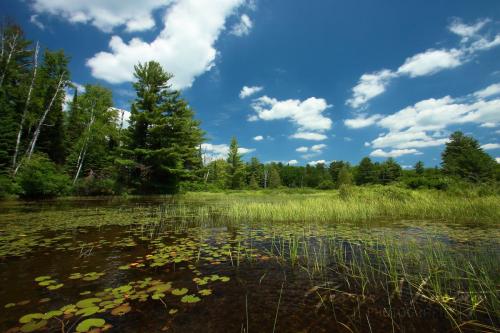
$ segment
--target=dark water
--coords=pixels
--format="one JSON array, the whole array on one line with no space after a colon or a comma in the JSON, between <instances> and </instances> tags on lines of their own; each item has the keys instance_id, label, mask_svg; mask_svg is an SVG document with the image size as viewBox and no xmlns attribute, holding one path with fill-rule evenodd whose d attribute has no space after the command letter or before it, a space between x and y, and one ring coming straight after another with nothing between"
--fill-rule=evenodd
<instances>
[{"instance_id":1,"label":"dark water","mask_svg":"<svg viewBox=\"0 0 500 333\"><path fill-rule=\"evenodd\" d=\"M319 256L325 263L321 274L314 274L314 261L303 262L304 246L298 259L293 260L293 241L284 234L305 234L305 227L286 225L277 227L239 224L200 225L183 218L164 219L158 205L171 199L165 198L140 198L131 200L88 200L23 204L7 203L0 207L0 331L16 332L21 331L63 332L86 331L80 324L90 318L105 319L94 331L129 332L421 332L443 332L453 330L454 326L440 306L421 300L409 302L415 295L405 283L399 296L382 292L364 292L357 286L351 285L337 270L329 269L336 262L332 254ZM439 233L430 227L418 227L402 223L390 226L382 225L372 229L350 226L335 229L341 247L352 260L357 256L351 244L368 243L377 237L392 235L398 238L427 239L431 235L447 246L477 241L469 235L465 240L456 237L462 230L449 227ZM308 251L323 251L319 244L331 230L327 227L308 227ZM497 322L490 315L474 319L493 329ZM492 230L478 230L476 238L492 237ZM34 319L21 319L28 314L36 314ZM497 243L493 237L494 256L497 252Z\"/></svg>"}]
</instances>

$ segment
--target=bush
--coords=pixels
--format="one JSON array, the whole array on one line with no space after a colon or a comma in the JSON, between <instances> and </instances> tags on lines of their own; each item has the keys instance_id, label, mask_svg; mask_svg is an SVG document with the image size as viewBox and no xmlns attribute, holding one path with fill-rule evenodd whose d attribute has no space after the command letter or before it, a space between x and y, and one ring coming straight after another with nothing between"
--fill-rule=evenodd
<instances>
[{"instance_id":1,"label":"bush","mask_svg":"<svg viewBox=\"0 0 500 333\"><path fill-rule=\"evenodd\" d=\"M114 180L109 178L101 179L91 177L93 178L85 178L78 181L76 185L74 190L75 194L80 195L91 196L114 195L120 192L118 189Z\"/></svg>"},{"instance_id":2,"label":"bush","mask_svg":"<svg viewBox=\"0 0 500 333\"><path fill-rule=\"evenodd\" d=\"M342 184L339 188L339 195L342 200L347 200L351 198L353 196L354 192L351 185Z\"/></svg>"},{"instance_id":3,"label":"bush","mask_svg":"<svg viewBox=\"0 0 500 333\"><path fill-rule=\"evenodd\" d=\"M7 197L9 195L13 195L18 193L19 189L17 185L9 176L5 175L0 175L0 199Z\"/></svg>"},{"instance_id":4,"label":"bush","mask_svg":"<svg viewBox=\"0 0 500 333\"><path fill-rule=\"evenodd\" d=\"M334 189L335 187L335 185L333 181L329 180L324 180L319 184L317 188L323 190L327 190Z\"/></svg>"},{"instance_id":5,"label":"bush","mask_svg":"<svg viewBox=\"0 0 500 333\"><path fill-rule=\"evenodd\" d=\"M36 155L33 155L29 162L25 162L18 175L17 181L20 187L20 196L26 198L50 198L65 194L69 191L69 177L58 170L55 164L44 155Z\"/></svg>"}]
</instances>

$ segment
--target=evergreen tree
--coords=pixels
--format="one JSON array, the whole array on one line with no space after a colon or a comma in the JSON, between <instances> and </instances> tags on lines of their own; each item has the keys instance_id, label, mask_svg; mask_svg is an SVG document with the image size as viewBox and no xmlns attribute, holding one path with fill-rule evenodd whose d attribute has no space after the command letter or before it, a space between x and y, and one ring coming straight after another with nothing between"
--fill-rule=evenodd
<instances>
[{"instance_id":1,"label":"evergreen tree","mask_svg":"<svg viewBox=\"0 0 500 333\"><path fill-rule=\"evenodd\" d=\"M331 176L331 181L334 181L332 182L337 183L340 171L343 167L348 166L348 163L347 163L343 161L334 161L330 164L329 168L329 172Z\"/></svg>"},{"instance_id":2,"label":"evergreen tree","mask_svg":"<svg viewBox=\"0 0 500 333\"><path fill-rule=\"evenodd\" d=\"M228 188L233 189L242 189L244 182L244 166L241 157L240 153L238 151L238 144L237 139L233 136L230 146L227 160L228 166L228 170L227 174L228 178L227 183L228 181Z\"/></svg>"},{"instance_id":3,"label":"evergreen tree","mask_svg":"<svg viewBox=\"0 0 500 333\"><path fill-rule=\"evenodd\" d=\"M133 185L140 191L163 193L177 192L181 181L194 179L196 171L201 169L202 163L199 148L203 140L203 133L199 127L199 122L193 119L194 113L187 104L180 96L180 91L172 90L169 82L173 76L169 73L164 71L160 64L154 61L135 66L134 75L137 81L133 84L138 96L132 106L129 130L129 149L127 153L134 161L132 176ZM120 165L131 165L128 161L119 160Z\"/></svg>"},{"instance_id":4,"label":"evergreen tree","mask_svg":"<svg viewBox=\"0 0 500 333\"><path fill-rule=\"evenodd\" d=\"M402 174L402 169L400 165L392 158L388 158L385 162L380 165L379 178L379 182L382 184L388 184L397 180Z\"/></svg>"},{"instance_id":5,"label":"evergreen tree","mask_svg":"<svg viewBox=\"0 0 500 333\"><path fill-rule=\"evenodd\" d=\"M481 149L479 143L472 137L466 136L461 132L457 131L450 136L450 140L446 145L445 149L442 154L442 162L443 170L446 174L459 177L469 181L475 182L488 181L495 178L495 174L496 162L492 157Z\"/></svg>"},{"instance_id":6,"label":"evergreen tree","mask_svg":"<svg viewBox=\"0 0 500 333\"><path fill-rule=\"evenodd\" d=\"M352 185L353 181L352 180L352 175L348 167L344 165L341 169L338 176L337 183L336 181L337 188L340 188L342 186L348 186Z\"/></svg>"},{"instance_id":7,"label":"evergreen tree","mask_svg":"<svg viewBox=\"0 0 500 333\"><path fill-rule=\"evenodd\" d=\"M357 185L362 185L366 184L375 183L377 180L377 172L375 169L375 165L374 165L369 157L364 157L361 161L358 167L355 179Z\"/></svg>"},{"instance_id":8,"label":"evergreen tree","mask_svg":"<svg viewBox=\"0 0 500 333\"><path fill-rule=\"evenodd\" d=\"M281 180L279 172L277 167L273 164L271 164L269 174L269 188L277 188L281 186Z\"/></svg>"},{"instance_id":9,"label":"evergreen tree","mask_svg":"<svg viewBox=\"0 0 500 333\"><path fill-rule=\"evenodd\" d=\"M422 176L423 175L425 170L424 165L425 164L421 161L418 161L415 165L415 173L420 176Z\"/></svg>"},{"instance_id":10,"label":"evergreen tree","mask_svg":"<svg viewBox=\"0 0 500 333\"><path fill-rule=\"evenodd\" d=\"M2 51L0 54L0 159L0 173L5 173L11 165L13 155L16 145L16 138L19 127L21 116L23 112L27 97L28 88L30 81L32 70L33 51L31 48L31 42L25 38L22 29L18 26L14 24L10 24L0 30L3 38L2 43Z\"/></svg>"}]
</instances>

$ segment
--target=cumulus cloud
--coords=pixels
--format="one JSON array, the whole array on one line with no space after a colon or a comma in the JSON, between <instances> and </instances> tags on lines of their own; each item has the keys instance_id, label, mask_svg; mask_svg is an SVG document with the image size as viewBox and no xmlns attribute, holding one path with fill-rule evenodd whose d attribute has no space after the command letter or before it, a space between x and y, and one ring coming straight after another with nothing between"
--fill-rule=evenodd
<instances>
[{"instance_id":1,"label":"cumulus cloud","mask_svg":"<svg viewBox=\"0 0 500 333\"><path fill-rule=\"evenodd\" d=\"M355 118L349 119L344 120L344 125L349 128L354 129L358 129L367 127L376 124L383 116L379 114L377 114L370 116L365 115L367 114L362 114Z\"/></svg>"},{"instance_id":2,"label":"cumulus cloud","mask_svg":"<svg viewBox=\"0 0 500 333\"><path fill-rule=\"evenodd\" d=\"M167 9L164 19L164 29L151 43L135 37L126 43L121 37L115 35L111 39L109 45L110 51L97 53L87 61L93 76L111 83L120 83L133 81L133 67L139 62L146 62L152 60L158 61L165 69L174 74L172 81L174 88L178 89L190 87L196 77L211 69L214 65L217 53L214 45L220 34L224 30L226 20L237 8L243 4L244 0L213 0L209 1L191 0L178 0ZM138 6L134 1L134 8L144 6ZM133 11L135 18L137 13Z\"/></svg>"},{"instance_id":3,"label":"cumulus cloud","mask_svg":"<svg viewBox=\"0 0 500 333\"><path fill-rule=\"evenodd\" d=\"M452 125L471 123L479 124L483 127L496 127L500 122L500 97L486 100L482 96L490 95L491 89L486 88L475 93L459 98L454 98L447 96L438 99L432 98L420 101L387 116L381 116L374 120L366 120L366 115L345 121L346 125L365 126L375 125L388 130L364 146L371 146L375 148L391 148L397 150L438 146L448 142L446 128Z\"/></svg>"},{"instance_id":4,"label":"cumulus cloud","mask_svg":"<svg viewBox=\"0 0 500 333\"><path fill-rule=\"evenodd\" d=\"M241 90L239 95L240 99L243 99L253 95L263 90L263 87L261 86L243 86L242 90Z\"/></svg>"},{"instance_id":5,"label":"cumulus cloud","mask_svg":"<svg viewBox=\"0 0 500 333\"><path fill-rule=\"evenodd\" d=\"M253 26L253 23L248 15L245 14L241 15L240 20L238 23L233 26L230 32L232 34L239 37L244 36L249 34Z\"/></svg>"},{"instance_id":6,"label":"cumulus cloud","mask_svg":"<svg viewBox=\"0 0 500 333\"><path fill-rule=\"evenodd\" d=\"M264 137L261 135L257 135L259 136L256 136L252 139L255 141L260 141L264 140Z\"/></svg>"},{"instance_id":7,"label":"cumulus cloud","mask_svg":"<svg viewBox=\"0 0 500 333\"><path fill-rule=\"evenodd\" d=\"M392 157L394 158L410 154L415 155L420 153L418 150L414 149L396 149L388 151L385 151L381 149L376 149L370 153L370 156L375 157L380 157L385 158Z\"/></svg>"},{"instance_id":8,"label":"cumulus cloud","mask_svg":"<svg viewBox=\"0 0 500 333\"><path fill-rule=\"evenodd\" d=\"M500 157L496 157L495 159L497 163L500 163Z\"/></svg>"},{"instance_id":9,"label":"cumulus cloud","mask_svg":"<svg viewBox=\"0 0 500 333\"><path fill-rule=\"evenodd\" d=\"M229 152L229 145L225 144L218 144L202 143L201 147L204 163L208 163L215 160L222 159L226 159ZM255 150L254 148L250 148L238 147L238 153L243 154L254 152Z\"/></svg>"},{"instance_id":10,"label":"cumulus cloud","mask_svg":"<svg viewBox=\"0 0 500 333\"><path fill-rule=\"evenodd\" d=\"M130 0L108 0L104 1L100 0L70 1L66 0L33 0L32 5L33 10L39 14L49 14L58 16L72 23L88 23L93 25L104 32L110 32L115 28L121 26L125 26L126 30L130 32L147 30L153 28L155 24L152 14L157 9L167 6L173 2L173 0L142 0L139 6L136 1Z\"/></svg>"},{"instance_id":11,"label":"cumulus cloud","mask_svg":"<svg viewBox=\"0 0 500 333\"><path fill-rule=\"evenodd\" d=\"M309 132L298 132L290 136L290 138L297 139L309 140L314 141L319 141L326 140L327 138L327 136L323 134L319 133Z\"/></svg>"},{"instance_id":12,"label":"cumulus cloud","mask_svg":"<svg viewBox=\"0 0 500 333\"><path fill-rule=\"evenodd\" d=\"M371 99L385 92L387 86L392 78L396 77L396 74L389 70L385 69L380 71L372 73L367 74L363 74L357 84L352 90L353 96L345 103L353 108L357 108L367 103Z\"/></svg>"},{"instance_id":13,"label":"cumulus cloud","mask_svg":"<svg viewBox=\"0 0 500 333\"><path fill-rule=\"evenodd\" d=\"M489 150L500 149L500 144L498 143L487 143L489 144L485 144L480 147L485 150Z\"/></svg>"},{"instance_id":14,"label":"cumulus cloud","mask_svg":"<svg viewBox=\"0 0 500 333\"><path fill-rule=\"evenodd\" d=\"M298 164L298 161L294 159L290 160L286 163L289 165L294 165Z\"/></svg>"},{"instance_id":15,"label":"cumulus cloud","mask_svg":"<svg viewBox=\"0 0 500 333\"><path fill-rule=\"evenodd\" d=\"M324 160L319 160L315 161L311 161L306 164L308 164L312 166L316 166L318 164L326 164L328 163Z\"/></svg>"},{"instance_id":16,"label":"cumulus cloud","mask_svg":"<svg viewBox=\"0 0 500 333\"><path fill-rule=\"evenodd\" d=\"M299 147L295 150L298 152L304 153L309 151L309 147L303 146Z\"/></svg>"},{"instance_id":17,"label":"cumulus cloud","mask_svg":"<svg viewBox=\"0 0 500 333\"><path fill-rule=\"evenodd\" d=\"M445 69L451 69L459 66L464 62L463 55L464 57L463 51L457 49L445 50L447 49L435 50L430 49L422 53L413 56L407 59L403 65L399 67L398 74L406 75L412 78L434 74Z\"/></svg>"},{"instance_id":18,"label":"cumulus cloud","mask_svg":"<svg viewBox=\"0 0 500 333\"><path fill-rule=\"evenodd\" d=\"M256 113L249 117L249 121L253 121L262 120L267 121L283 119L291 121L297 128L297 132L290 137L292 138L310 140L315 140L319 141L328 138L322 133L331 128L332 124L331 119L325 116L324 112L331 106L322 98L311 97L305 100L290 99L281 101L267 96L263 96L254 100L251 106Z\"/></svg>"},{"instance_id":19,"label":"cumulus cloud","mask_svg":"<svg viewBox=\"0 0 500 333\"><path fill-rule=\"evenodd\" d=\"M482 99L497 95L499 95L500 93L500 83L496 83L498 84L493 84L489 86L484 89L478 91L474 93L474 96Z\"/></svg>"},{"instance_id":20,"label":"cumulus cloud","mask_svg":"<svg viewBox=\"0 0 500 333\"><path fill-rule=\"evenodd\" d=\"M478 33L490 20L481 20L474 24L468 25L463 23L457 19L449 26L449 31L462 37L460 47L447 49L430 49L407 58L401 66L395 71L385 69L371 73L367 73L363 74L356 85L352 89L352 97L346 101L346 105L356 109L365 106L370 100L386 91L387 87L393 79L403 76L413 78L431 75L441 71L458 67L472 60L477 53L481 51L485 51L500 45L500 33L490 38Z\"/></svg>"}]
</instances>

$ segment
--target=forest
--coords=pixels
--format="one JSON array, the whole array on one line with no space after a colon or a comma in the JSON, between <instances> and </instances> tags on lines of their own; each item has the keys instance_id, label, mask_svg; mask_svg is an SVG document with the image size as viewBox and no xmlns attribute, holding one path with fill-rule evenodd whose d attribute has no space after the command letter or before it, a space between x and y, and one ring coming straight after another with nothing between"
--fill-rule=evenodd
<instances>
[{"instance_id":1,"label":"forest","mask_svg":"<svg viewBox=\"0 0 500 333\"><path fill-rule=\"evenodd\" d=\"M399 183L411 189L426 188L445 190L462 181L474 184L495 184L500 176L498 163L481 148L476 140L459 132L453 133L442 154L442 167L426 168L420 161L410 170L404 170L392 157L379 164L366 156L356 166L341 160L325 164L294 166L281 163L262 163L255 156L246 162L238 151L238 140L233 137L227 159L210 160L203 152L204 133L191 108L180 92L171 88L172 74L153 61L136 65L133 87L137 95L130 107L130 118L128 122L124 119L124 111L114 107L111 90L100 85L86 84L82 92L72 83L69 68L70 57L62 50L50 50L28 39L18 25L9 24L2 31L2 45L0 63L0 127L0 196L15 195L28 198L45 198L74 195L164 194L188 191L253 190L271 188L315 188L325 190L354 185Z\"/></svg>"}]
</instances>

